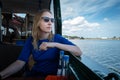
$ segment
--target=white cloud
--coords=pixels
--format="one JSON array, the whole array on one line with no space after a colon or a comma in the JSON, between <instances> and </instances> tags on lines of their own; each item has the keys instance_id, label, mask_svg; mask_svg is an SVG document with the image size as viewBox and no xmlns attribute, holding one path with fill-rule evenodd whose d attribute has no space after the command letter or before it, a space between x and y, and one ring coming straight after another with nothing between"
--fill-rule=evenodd
<instances>
[{"instance_id":1,"label":"white cloud","mask_svg":"<svg viewBox=\"0 0 120 80\"><path fill-rule=\"evenodd\" d=\"M71 33L77 33L75 35L76 35L80 33L78 32L87 31L91 31L95 28L97 28L100 24L95 22L93 23L87 21L84 17L80 16L77 17L72 19L70 19L63 21L63 25L62 23L63 27L63 34L65 34L70 35L70 34L74 35L74 34Z\"/></svg>"},{"instance_id":2,"label":"white cloud","mask_svg":"<svg viewBox=\"0 0 120 80\"><path fill-rule=\"evenodd\" d=\"M69 19L66 17L71 17L69 18L73 17L71 18L81 15L92 15L88 17L91 17L97 15L97 14L102 12L108 8L109 8L119 3L120 3L120 0L79 0L75 1L71 0L63 0L65 1L61 1L61 5L62 3L61 7L62 11L61 9L62 13L62 15L63 19L67 19L65 18Z\"/></svg>"},{"instance_id":3,"label":"white cloud","mask_svg":"<svg viewBox=\"0 0 120 80\"><path fill-rule=\"evenodd\" d=\"M66 24L69 25L67 24L72 25L79 25L83 24L85 20L84 17L78 16L80 17L78 17L71 19L63 21L63 24L66 25Z\"/></svg>"},{"instance_id":4,"label":"white cloud","mask_svg":"<svg viewBox=\"0 0 120 80\"><path fill-rule=\"evenodd\" d=\"M104 18L104 21L109 21L108 18Z\"/></svg>"},{"instance_id":5,"label":"white cloud","mask_svg":"<svg viewBox=\"0 0 120 80\"><path fill-rule=\"evenodd\" d=\"M109 31L112 33L112 32L117 34L118 36L119 31L119 24L120 20L119 18L120 14L119 16L120 11L119 8L120 10L119 3L120 5L120 0L61 0L61 8L63 23L62 25L63 29L63 34L70 35L82 36L87 37L85 36L89 37L104 36L104 35L109 36ZM114 11L114 12L111 16L111 12ZM117 29L114 31L113 31L116 27ZM107 31L108 33L106 33ZM117 31L118 33L116 33ZM116 11L118 12L115 12Z\"/></svg>"},{"instance_id":6,"label":"white cloud","mask_svg":"<svg viewBox=\"0 0 120 80\"><path fill-rule=\"evenodd\" d=\"M66 16L74 14L73 13L73 8L71 7L66 7L66 9L63 16Z\"/></svg>"}]
</instances>

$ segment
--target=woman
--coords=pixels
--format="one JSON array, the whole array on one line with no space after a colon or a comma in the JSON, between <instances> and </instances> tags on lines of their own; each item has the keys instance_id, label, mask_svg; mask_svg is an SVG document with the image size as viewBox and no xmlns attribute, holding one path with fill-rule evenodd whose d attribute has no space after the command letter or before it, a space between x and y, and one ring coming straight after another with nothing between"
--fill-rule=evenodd
<instances>
[{"instance_id":1,"label":"woman","mask_svg":"<svg viewBox=\"0 0 120 80\"><path fill-rule=\"evenodd\" d=\"M33 58L35 62L35 63L31 70L27 75L28 76L39 76L56 75L57 73L57 72L59 61L59 51L61 50L68 51L77 56L80 56L82 53L80 49L75 45L74 44L63 37L57 34L53 35L52 32L52 24L54 23L54 19L50 11L45 9L43 10L42 10L36 14L33 21L32 36L27 39L23 49L20 55L16 61L0 73L0 74L2 78L3 79L18 71L27 63L28 63L29 58L32 53Z\"/></svg>"}]
</instances>

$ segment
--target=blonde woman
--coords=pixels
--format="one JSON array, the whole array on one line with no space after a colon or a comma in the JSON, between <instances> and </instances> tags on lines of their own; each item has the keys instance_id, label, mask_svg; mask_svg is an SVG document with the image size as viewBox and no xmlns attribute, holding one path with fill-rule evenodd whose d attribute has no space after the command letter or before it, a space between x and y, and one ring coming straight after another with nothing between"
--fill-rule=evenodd
<instances>
[{"instance_id":1,"label":"blonde woman","mask_svg":"<svg viewBox=\"0 0 120 80\"><path fill-rule=\"evenodd\" d=\"M31 36L27 39L23 49L20 55L16 61L1 72L0 73L2 79L3 79L18 71L27 63L28 63L29 58L32 53L33 58L35 62L35 63L30 72L28 72L26 76L39 76L56 75L57 73L57 72L59 61L59 51L61 50L68 51L77 56L80 56L82 53L80 49L74 44L60 35L58 34L52 34L52 24L54 23L54 19L50 11L45 9L39 12L34 16L32 32L32 36Z\"/></svg>"}]
</instances>

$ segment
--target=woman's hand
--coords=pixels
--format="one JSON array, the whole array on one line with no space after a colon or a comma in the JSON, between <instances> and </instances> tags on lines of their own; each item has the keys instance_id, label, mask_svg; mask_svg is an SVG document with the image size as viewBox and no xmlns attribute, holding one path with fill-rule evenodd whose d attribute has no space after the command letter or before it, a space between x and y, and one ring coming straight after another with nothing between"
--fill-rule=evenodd
<instances>
[{"instance_id":1,"label":"woman's hand","mask_svg":"<svg viewBox=\"0 0 120 80\"><path fill-rule=\"evenodd\" d=\"M51 48L55 47L55 42L41 42L43 43L39 46L39 50L48 50L46 49Z\"/></svg>"},{"instance_id":2,"label":"woman's hand","mask_svg":"<svg viewBox=\"0 0 120 80\"><path fill-rule=\"evenodd\" d=\"M16 60L15 62L11 64L6 68L2 71L0 73L1 79L4 79L13 74L17 72L22 69L25 64L25 62L21 60Z\"/></svg>"}]
</instances>

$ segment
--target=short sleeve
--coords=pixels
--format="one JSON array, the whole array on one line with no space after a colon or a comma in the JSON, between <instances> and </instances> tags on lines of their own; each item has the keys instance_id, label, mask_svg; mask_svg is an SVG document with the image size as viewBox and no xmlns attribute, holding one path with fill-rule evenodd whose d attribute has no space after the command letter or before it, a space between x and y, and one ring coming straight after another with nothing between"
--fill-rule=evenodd
<instances>
[{"instance_id":1,"label":"short sleeve","mask_svg":"<svg viewBox=\"0 0 120 80\"><path fill-rule=\"evenodd\" d=\"M54 41L57 42L70 45L76 45L67 39L58 34L57 33L54 37Z\"/></svg>"},{"instance_id":2,"label":"short sleeve","mask_svg":"<svg viewBox=\"0 0 120 80\"><path fill-rule=\"evenodd\" d=\"M18 58L18 60L22 60L23 61L28 62L29 57L33 48L32 43L32 37L29 37L26 41L24 46Z\"/></svg>"}]
</instances>

